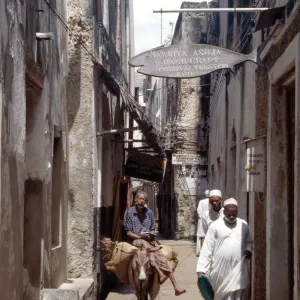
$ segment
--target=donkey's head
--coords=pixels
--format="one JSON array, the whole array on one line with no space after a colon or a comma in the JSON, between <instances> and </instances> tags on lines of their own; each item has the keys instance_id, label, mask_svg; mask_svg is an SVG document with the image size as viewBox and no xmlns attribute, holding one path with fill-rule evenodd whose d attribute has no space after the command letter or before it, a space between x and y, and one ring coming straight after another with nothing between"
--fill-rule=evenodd
<instances>
[{"instance_id":1,"label":"donkey's head","mask_svg":"<svg viewBox=\"0 0 300 300\"><path fill-rule=\"evenodd\" d=\"M144 281L147 279L147 275L145 274L149 273L151 266L150 267L150 262L148 254L148 252L144 250L139 250L141 251L138 251L133 259L133 262L134 272L136 275L136 279L138 279L140 281Z\"/></svg>"},{"instance_id":2,"label":"donkey's head","mask_svg":"<svg viewBox=\"0 0 300 300\"><path fill-rule=\"evenodd\" d=\"M161 247L158 247L149 249L145 249L145 246L137 250L134 255L132 259L129 273L132 274L132 278L134 282L132 284L136 291L136 295L138 300L145 300L150 288L149 284L154 281L149 279L154 275L154 269L150 262L150 253L157 251L161 249Z\"/></svg>"},{"instance_id":3,"label":"donkey's head","mask_svg":"<svg viewBox=\"0 0 300 300\"><path fill-rule=\"evenodd\" d=\"M138 250L133 259L133 264L134 272L139 275L137 277L139 281L145 281L149 276L149 274L153 273L151 267L149 254L153 252L155 252L161 249L161 247L156 247L154 248Z\"/></svg>"}]
</instances>

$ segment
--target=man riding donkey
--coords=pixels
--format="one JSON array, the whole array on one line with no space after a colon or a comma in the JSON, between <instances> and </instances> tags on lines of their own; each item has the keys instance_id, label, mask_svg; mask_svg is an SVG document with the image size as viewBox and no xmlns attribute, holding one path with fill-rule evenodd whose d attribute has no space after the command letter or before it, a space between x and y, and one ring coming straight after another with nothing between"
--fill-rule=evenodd
<instances>
[{"instance_id":1,"label":"man riding donkey","mask_svg":"<svg viewBox=\"0 0 300 300\"><path fill-rule=\"evenodd\" d=\"M154 240L156 234L155 229L155 223L153 213L149 208L145 207L148 200L146 193L142 191L138 191L136 195L135 202L135 206L131 207L125 212L124 219L124 223L125 229L127 233L128 238L132 240L135 247L141 248L145 250L157 247L157 245ZM149 254L150 265L156 270L159 279L159 283L162 284L169 278L174 288L175 292L175 296L179 296L187 291L179 288L177 284L173 273L171 269L168 264L166 259L161 250L152 252L148 252Z\"/></svg>"}]
</instances>

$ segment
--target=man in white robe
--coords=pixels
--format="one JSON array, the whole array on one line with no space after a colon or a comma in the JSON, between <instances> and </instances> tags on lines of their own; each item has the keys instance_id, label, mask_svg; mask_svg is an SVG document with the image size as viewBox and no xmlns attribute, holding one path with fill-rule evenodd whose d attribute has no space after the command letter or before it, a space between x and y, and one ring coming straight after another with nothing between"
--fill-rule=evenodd
<instances>
[{"instance_id":1,"label":"man in white robe","mask_svg":"<svg viewBox=\"0 0 300 300\"><path fill-rule=\"evenodd\" d=\"M200 238L198 234L202 216L205 211L209 209L210 206L209 201L209 190L206 190L205 193L206 198L200 200L198 204L197 211L198 217L197 234L196 252L196 255L199 256L201 249L201 247Z\"/></svg>"},{"instance_id":2,"label":"man in white robe","mask_svg":"<svg viewBox=\"0 0 300 300\"><path fill-rule=\"evenodd\" d=\"M222 196L221 191L217 190L211 190L209 194L209 209L206 210L202 215L201 219L199 220L198 235L199 238L201 243L200 242L202 248L203 243L209 227L211 223L215 221L221 217L224 217L223 213L222 202Z\"/></svg>"},{"instance_id":3,"label":"man in white robe","mask_svg":"<svg viewBox=\"0 0 300 300\"><path fill-rule=\"evenodd\" d=\"M238 211L238 205L236 199L230 198L224 202L224 217L219 219L211 224L206 235L201 253L197 265L197 272L198 276L205 274L207 275L214 291L215 295L215 300L248 300L247 291L250 282L248 265L244 258L245 257L250 259L252 255L252 242L249 229L247 222L237 217ZM235 277L230 281L229 279ZM226 292L224 295L224 289Z\"/></svg>"}]
</instances>

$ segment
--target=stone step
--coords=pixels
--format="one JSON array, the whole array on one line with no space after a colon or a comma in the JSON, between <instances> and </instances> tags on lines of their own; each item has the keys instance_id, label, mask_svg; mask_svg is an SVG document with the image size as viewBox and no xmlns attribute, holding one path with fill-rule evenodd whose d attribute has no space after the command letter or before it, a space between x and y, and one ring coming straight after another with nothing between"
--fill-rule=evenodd
<instances>
[{"instance_id":1,"label":"stone step","mask_svg":"<svg viewBox=\"0 0 300 300\"><path fill-rule=\"evenodd\" d=\"M62 284L58 289L44 289L43 292L44 295L43 300L93 300L94 298L94 288L93 279L71 279L66 283Z\"/></svg>"},{"instance_id":2,"label":"stone step","mask_svg":"<svg viewBox=\"0 0 300 300\"><path fill-rule=\"evenodd\" d=\"M50 289L46 289L42 291L44 295L43 298L43 300L80 300L79 291L73 290L68 290Z\"/></svg>"}]
</instances>

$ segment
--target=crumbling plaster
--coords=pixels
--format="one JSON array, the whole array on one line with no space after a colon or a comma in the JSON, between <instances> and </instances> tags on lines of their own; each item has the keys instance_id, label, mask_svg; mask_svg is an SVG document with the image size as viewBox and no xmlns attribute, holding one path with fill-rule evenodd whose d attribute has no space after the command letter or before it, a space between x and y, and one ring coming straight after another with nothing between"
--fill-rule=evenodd
<instances>
[{"instance_id":1,"label":"crumbling plaster","mask_svg":"<svg viewBox=\"0 0 300 300\"><path fill-rule=\"evenodd\" d=\"M127 61L122 61L122 57L128 58L128 42L127 36L129 29L125 18L128 8L122 1L102 1L103 25L96 20L94 8L89 1L83 0L76 1L68 1L68 21L69 27L73 34L69 40L69 77L68 84L69 140L70 161L69 166L70 176L69 201L69 277L93 277L93 267L99 263L96 251L99 236L102 225L111 225L111 217L113 201L113 185L116 175L122 173L123 157L123 145L116 142L117 138L113 135L101 136L96 134L103 130L108 130L124 126L121 107L122 103L118 90L115 86L111 87L112 75L126 85L128 80L126 72L121 68L126 66ZM84 48L79 44L84 43ZM93 52L96 57L91 57ZM111 81L107 82L108 77Z\"/></svg>"},{"instance_id":2,"label":"crumbling plaster","mask_svg":"<svg viewBox=\"0 0 300 300\"><path fill-rule=\"evenodd\" d=\"M92 14L89 1L67 1L68 17L68 23L73 34L69 40L68 49L69 57L68 92L68 115L69 137L69 170L70 174L69 187L69 220L68 225L69 229L68 252L68 274L70 278L85 277L92 277L93 271L93 196L93 156L94 142L93 111L94 100L93 93L93 63L90 56L80 44L81 41L89 51L93 50Z\"/></svg>"},{"instance_id":3,"label":"crumbling plaster","mask_svg":"<svg viewBox=\"0 0 300 300\"><path fill-rule=\"evenodd\" d=\"M198 126L201 116L200 97L201 93L200 82L200 77L195 79L181 80L177 81L179 94L178 99L176 94L171 95L171 100L176 102L176 109L171 114L176 116L176 124L177 130L175 139L186 139L187 141L180 144L177 148L178 153L184 153L197 154L198 142ZM176 238L194 238L196 230L196 214L197 196L192 195L188 195L184 192L185 188L184 179L179 167L174 167L174 179L173 192L176 196L177 205ZM187 38L189 42L197 44L201 39L201 33L206 31L206 18L199 13L182 13L177 22L173 39L173 44L178 42L183 38ZM183 2L181 8L192 8L207 7L207 2L199 3Z\"/></svg>"},{"instance_id":4,"label":"crumbling plaster","mask_svg":"<svg viewBox=\"0 0 300 300\"><path fill-rule=\"evenodd\" d=\"M0 54L3 59L0 60L0 79L1 107L0 111L1 133L1 191L0 214L0 259L1 263L0 276L1 297L4 299L12 299L17 300L22 298L23 286L23 260L22 256L23 226L23 214L24 206L23 201L24 187L25 151L24 147L25 137L25 80L24 76L25 72L23 59L24 55L22 27L25 21L23 16L24 6L18 1L2 1L0 4L0 16L1 20L0 37ZM9 38L13 33L14 39Z\"/></svg>"}]
</instances>

